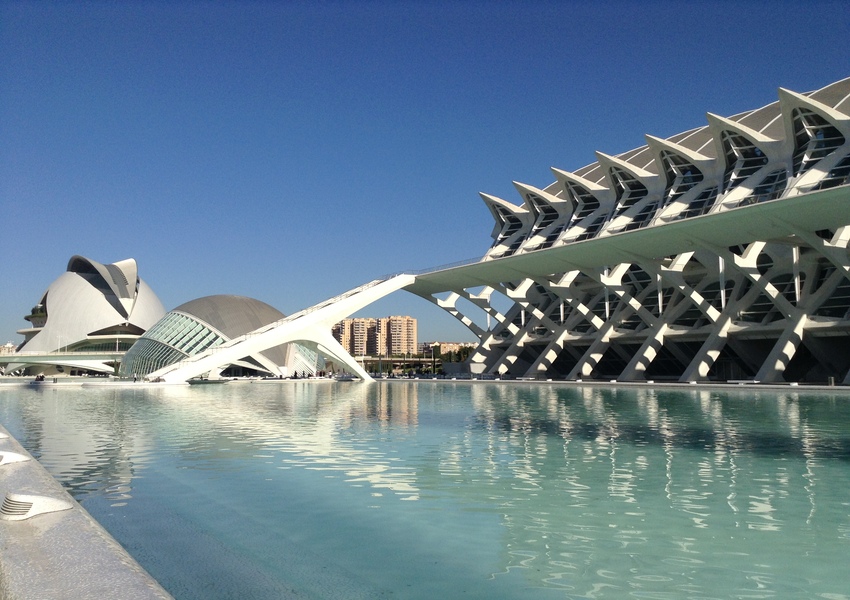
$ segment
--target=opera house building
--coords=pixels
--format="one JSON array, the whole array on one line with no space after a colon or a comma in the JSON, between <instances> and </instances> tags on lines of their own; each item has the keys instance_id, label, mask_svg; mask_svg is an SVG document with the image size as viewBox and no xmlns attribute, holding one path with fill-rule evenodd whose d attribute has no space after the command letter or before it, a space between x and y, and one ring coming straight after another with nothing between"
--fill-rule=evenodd
<instances>
[{"instance_id":1,"label":"opera house building","mask_svg":"<svg viewBox=\"0 0 850 600\"><path fill-rule=\"evenodd\" d=\"M111 264L102 264L81 256L73 256L69 261L66 270L49 287L25 318L32 325L17 332L25 337L14 354L4 355L6 373L30 369L44 374L114 373L123 355L147 329L159 320L165 313L162 302L139 275L136 260L128 259Z\"/></svg>"},{"instance_id":2,"label":"opera house building","mask_svg":"<svg viewBox=\"0 0 850 600\"><path fill-rule=\"evenodd\" d=\"M128 259L111 264L102 264L81 256L70 258L66 271L53 282L26 318L32 327L19 330L24 339L14 353L0 355L5 373L56 375L122 375L128 377L144 377L150 372L225 343L236 337L283 318L280 311L261 301L240 296L220 295L201 298L185 303L166 313L158 297L139 276L136 260ZM321 361L317 354L298 344L287 344L250 354L221 366L211 376L246 375L280 376L295 372L313 374Z\"/></svg>"}]
</instances>

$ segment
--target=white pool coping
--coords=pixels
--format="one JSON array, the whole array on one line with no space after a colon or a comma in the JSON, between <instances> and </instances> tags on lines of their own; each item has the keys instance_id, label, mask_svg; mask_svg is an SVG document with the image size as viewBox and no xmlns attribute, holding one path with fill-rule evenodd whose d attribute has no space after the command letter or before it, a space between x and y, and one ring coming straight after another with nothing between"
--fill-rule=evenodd
<instances>
[{"instance_id":1,"label":"white pool coping","mask_svg":"<svg viewBox=\"0 0 850 600\"><path fill-rule=\"evenodd\" d=\"M0 438L0 451L18 453L30 460L0 464L0 503L10 494L40 496L59 501L59 505L70 506L67 510L39 514L23 520L4 520L0 509L0 597L4 600L41 600L49 598L73 598L77 600L103 600L111 597L126 600L171 599L171 595L133 559L125 549L78 503L61 486L1 425Z\"/></svg>"}]
</instances>

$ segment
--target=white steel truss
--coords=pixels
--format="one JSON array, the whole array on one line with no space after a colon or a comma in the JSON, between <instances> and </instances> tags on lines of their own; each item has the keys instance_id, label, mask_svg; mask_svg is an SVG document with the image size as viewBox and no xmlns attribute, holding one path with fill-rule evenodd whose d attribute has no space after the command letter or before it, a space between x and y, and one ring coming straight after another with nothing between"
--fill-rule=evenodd
<instances>
[{"instance_id":1,"label":"white steel truss","mask_svg":"<svg viewBox=\"0 0 850 600\"><path fill-rule=\"evenodd\" d=\"M366 381L370 378L328 333L336 321L398 289L406 289L440 306L479 337L480 343L470 362L470 372L511 377L616 379L621 381L666 380L838 381L850 385L850 78L803 95L780 89L778 102L731 117L708 116L709 125L664 139L647 136L647 145L614 157L597 152L597 162L571 173L553 168L556 181L545 189L515 183L524 205L481 194L495 220L492 246L480 262L373 282L154 374L166 381L183 381L253 352L291 341L305 343L345 365Z\"/></svg>"},{"instance_id":2,"label":"white steel truss","mask_svg":"<svg viewBox=\"0 0 850 600\"><path fill-rule=\"evenodd\" d=\"M850 133L850 78L804 95L780 89L778 102L728 118L708 114L708 125L664 140L647 135L647 145L614 157L597 152L597 162L571 173L553 168L556 181L544 189L514 183L524 203L518 206L490 195L481 194L495 221L492 246L480 263L417 276L409 289L447 310L480 337L480 345L471 359L472 372L515 377L622 380L755 380L765 382L834 380L850 384ZM495 292L508 304L497 309L490 300Z\"/></svg>"}]
</instances>

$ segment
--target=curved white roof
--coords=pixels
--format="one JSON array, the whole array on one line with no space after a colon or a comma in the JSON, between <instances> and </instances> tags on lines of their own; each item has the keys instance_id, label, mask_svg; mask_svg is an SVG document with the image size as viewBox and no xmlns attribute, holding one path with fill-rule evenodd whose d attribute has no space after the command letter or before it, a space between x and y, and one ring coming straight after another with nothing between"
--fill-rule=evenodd
<instances>
[{"instance_id":1,"label":"curved white roof","mask_svg":"<svg viewBox=\"0 0 850 600\"><path fill-rule=\"evenodd\" d=\"M49 286L40 303L46 311L47 319L40 331L25 342L19 350L30 352L50 352L69 347L94 335L103 335L106 330L118 332L123 328L130 334L141 334L165 314L164 306L146 283L138 277L135 259L128 259L112 264L102 264L80 256L74 256L69 262L67 271L61 275Z\"/></svg>"},{"instance_id":2,"label":"curved white roof","mask_svg":"<svg viewBox=\"0 0 850 600\"><path fill-rule=\"evenodd\" d=\"M760 108L727 117L707 114L708 125L662 139L646 135L647 144L615 156L596 152L597 161L571 173L553 168L556 181L538 192L530 192L532 186L516 185L525 204L519 206L485 194L481 195L494 217L493 244L483 260L495 259L677 221L757 203L786 198L847 183L850 143L850 77L814 91L802 93L779 89L779 100Z\"/></svg>"},{"instance_id":3,"label":"curved white roof","mask_svg":"<svg viewBox=\"0 0 850 600\"><path fill-rule=\"evenodd\" d=\"M209 348L219 346L245 334L286 318L281 312L264 302L251 298L233 295L214 295L195 299L185 303L170 311L144 334L128 351L121 366L121 373L125 375L135 374L144 376L173 363L203 352ZM279 373L278 367L288 365L288 347L278 346L239 359L236 363L253 368L263 368L273 373Z\"/></svg>"}]
</instances>

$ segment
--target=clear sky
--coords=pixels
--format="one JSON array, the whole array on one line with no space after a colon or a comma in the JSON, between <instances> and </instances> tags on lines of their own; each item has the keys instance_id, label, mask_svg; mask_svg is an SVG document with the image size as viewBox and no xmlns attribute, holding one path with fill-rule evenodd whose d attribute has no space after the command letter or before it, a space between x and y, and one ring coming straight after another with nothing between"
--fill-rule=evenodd
<instances>
[{"instance_id":1,"label":"clear sky","mask_svg":"<svg viewBox=\"0 0 850 600\"><path fill-rule=\"evenodd\" d=\"M131 257L167 309L203 295L226 293L255 297L289 314L384 274L439 265L483 255L494 223L477 193L482 191L519 203L512 179L543 188L553 182L550 166L572 171L595 161L594 150L617 154L644 144L644 133L664 137L705 124L705 112L729 115L774 102L778 86L804 92L850 76L850 2L842 1L690 2L11 2L0 2L0 342L23 340L14 331L29 325L22 319L76 253L104 263ZM473 340L463 327L419 297L399 292L360 314L409 314L420 319L419 340Z\"/></svg>"}]
</instances>

